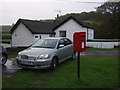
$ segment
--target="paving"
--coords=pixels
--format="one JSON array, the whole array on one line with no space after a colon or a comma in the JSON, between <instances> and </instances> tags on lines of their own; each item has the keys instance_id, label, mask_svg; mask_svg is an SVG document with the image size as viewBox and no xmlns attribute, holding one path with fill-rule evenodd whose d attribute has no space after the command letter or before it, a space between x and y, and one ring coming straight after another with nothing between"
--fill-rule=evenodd
<instances>
[{"instance_id":1,"label":"paving","mask_svg":"<svg viewBox=\"0 0 120 90\"><path fill-rule=\"evenodd\" d=\"M10 76L23 68L18 67L17 63L16 62L15 58L10 58L12 59L8 59L7 63L4 65L2 65L2 74L3 78L7 78L12 77ZM119 55L120 53L119 51L104 51L99 50L95 51L90 51L82 52L81 55Z\"/></svg>"},{"instance_id":2,"label":"paving","mask_svg":"<svg viewBox=\"0 0 120 90\"><path fill-rule=\"evenodd\" d=\"M21 69L22 68L18 67L17 62L16 64L15 58L11 58L13 59L8 59L6 64L4 65L2 65L2 73L3 79L5 77L9 77L7 78L11 77L11 75L15 73Z\"/></svg>"}]
</instances>

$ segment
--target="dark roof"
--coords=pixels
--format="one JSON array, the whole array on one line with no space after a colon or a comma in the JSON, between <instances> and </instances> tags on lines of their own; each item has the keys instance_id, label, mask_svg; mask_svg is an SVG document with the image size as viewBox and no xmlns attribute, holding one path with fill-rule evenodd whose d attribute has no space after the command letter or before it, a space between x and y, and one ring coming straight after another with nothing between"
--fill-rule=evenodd
<instances>
[{"instance_id":1,"label":"dark roof","mask_svg":"<svg viewBox=\"0 0 120 90\"><path fill-rule=\"evenodd\" d=\"M29 20L23 19L19 19L16 24L15 24L11 30L11 33L13 33L13 32L17 27L20 23L22 23L34 34L47 34L54 33L53 30L53 28L57 25L55 23L51 22L45 22L39 21Z\"/></svg>"},{"instance_id":2,"label":"dark roof","mask_svg":"<svg viewBox=\"0 0 120 90\"><path fill-rule=\"evenodd\" d=\"M11 32L12 34L13 32L17 27L20 23L22 23L34 34L46 34L55 33L54 30L58 28L69 20L72 19L77 22L77 23L83 27L94 29L94 28L91 27L82 22L77 20L77 19L72 16L69 17L61 22L59 23L55 22L51 22L39 21L29 20L23 19L19 19L16 24L12 27Z\"/></svg>"},{"instance_id":3,"label":"dark roof","mask_svg":"<svg viewBox=\"0 0 120 90\"><path fill-rule=\"evenodd\" d=\"M72 19L77 22L77 23L83 27L90 28L91 29L95 29L85 23L82 22L76 19L75 17L71 16L69 17L62 22L57 25L53 30L57 29L58 28L69 20Z\"/></svg>"}]
</instances>

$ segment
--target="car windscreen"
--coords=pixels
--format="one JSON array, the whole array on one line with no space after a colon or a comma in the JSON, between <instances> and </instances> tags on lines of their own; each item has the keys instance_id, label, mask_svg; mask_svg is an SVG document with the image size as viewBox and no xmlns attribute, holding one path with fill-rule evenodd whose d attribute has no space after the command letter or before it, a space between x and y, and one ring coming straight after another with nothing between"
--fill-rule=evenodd
<instances>
[{"instance_id":1,"label":"car windscreen","mask_svg":"<svg viewBox=\"0 0 120 90\"><path fill-rule=\"evenodd\" d=\"M56 39L43 39L38 41L33 45L32 46L32 47L45 48L55 48L56 45L58 40Z\"/></svg>"}]
</instances>

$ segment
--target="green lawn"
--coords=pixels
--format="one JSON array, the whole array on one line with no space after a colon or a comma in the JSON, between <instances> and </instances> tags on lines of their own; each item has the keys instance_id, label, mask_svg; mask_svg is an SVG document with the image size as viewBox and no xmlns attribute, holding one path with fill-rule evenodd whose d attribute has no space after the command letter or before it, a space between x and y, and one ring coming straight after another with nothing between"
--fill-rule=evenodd
<instances>
[{"instance_id":1,"label":"green lawn","mask_svg":"<svg viewBox=\"0 0 120 90\"><path fill-rule=\"evenodd\" d=\"M9 33L4 33L6 34L2 34L2 36L11 36L11 34Z\"/></svg>"},{"instance_id":2,"label":"green lawn","mask_svg":"<svg viewBox=\"0 0 120 90\"><path fill-rule=\"evenodd\" d=\"M11 76L12 77L7 78L3 78L3 88L116 88L118 85L118 56L81 56L81 76L80 80L78 80L77 75L77 60L72 61L70 60L67 61L59 65L55 71L45 70L21 70Z\"/></svg>"},{"instance_id":3,"label":"green lawn","mask_svg":"<svg viewBox=\"0 0 120 90\"><path fill-rule=\"evenodd\" d=\"M25 47L18 47L20 48L14 47L9 47L11 48L7 48L8 56L8 58L16 58L16 57L18 53L19 52L25 49Z\"/></svg>"},{"instance_id":4,"label":"green lawn","mask_svg":"<svg viewBox=\"0 0 120 90\"><path fill-rule=\"evenodd\" d=\"M10 43L11 39L11 33L10 32L11 28L2 28L2 30L0 30L0 31L2 34L2 40L0 40L0 42L6 43Z\"/></svg>"},{"instance_id":5,"label":"green lawn","mask_svg":"<svg viewBox=\"0 0 120 90\"><path fill-rule=\"evenodd\" d=\"M0 41L5 41L10 42L12 40L10 39L3 39Z\"/></svg>"}]
</instances>

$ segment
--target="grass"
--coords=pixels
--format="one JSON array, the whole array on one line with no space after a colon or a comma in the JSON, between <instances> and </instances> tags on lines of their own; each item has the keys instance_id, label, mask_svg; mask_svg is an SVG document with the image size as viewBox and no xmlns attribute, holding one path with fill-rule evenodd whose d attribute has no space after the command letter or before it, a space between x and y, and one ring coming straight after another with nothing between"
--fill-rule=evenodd
<instances>
[{"instance_id":1,"label":"grass","mask_svg":"<svg viewBox=\"0 0 120 90\"><path fill-rule=\"evenodd\" d=\"M81 76L80 81L77 77L77 60L72 61L70 60L63 63L59 65L55 71L45 70L21 70L11 76L12 77L7 78L3 78L3 88L116 88L118 85L118 56L81 56Z\"/></svg>"},{"instance_id":2,"label":"grass","mask_svg":"<svg viewBox=\"0 0 120 90\"><path fill-rule=\"evenodd\" d=\"M2 32L2 38L4 39L0 40L0 42L6 43L10 43L11 39L10 37L11 37L10 29L12 28L2 28L2 30L0 30L1 34Z\"/></svg>"},{"instance_id":3,"label":"grass","mask_svg":"<svg viewBox=\"0 0 120 90\"><path fill-rule=\"evenodd\" d=\"M19 52L25 49L25 47L18 47L20 48L14 47L10 47L12 48L7 48L8 56L8 58L15 58L17 56L18 52Z\"/></svg>"},{"instance_id":4,"label":"grass","mask_svg":"<svg viewBox=\"0 0 120 90\"><path fill-rule=\"evenodd\" d=\"M10 42L12 40L10 39L2 39L2 41L6 41Z\"/></svg>"},{"instance_id":5,"label":"grass","mask_svg":"<svg viewBox=\"0 0 120 90\"><path fill-rule=\"evenodd\" d=\"M2 34L2 36L11 36L11 34L9 33L4 33L6 34Z\"/></svg>"},{"instance_id":6,"label":"grass","mask_svg":"<svg viewBox=\"0 0 120 90\"><path fill-rule=\"evenodd\" d=\"M10 44L11 40L12 39L0 39L0 42L5 43L6 43Z\"/></svg>"}]
</instances>

